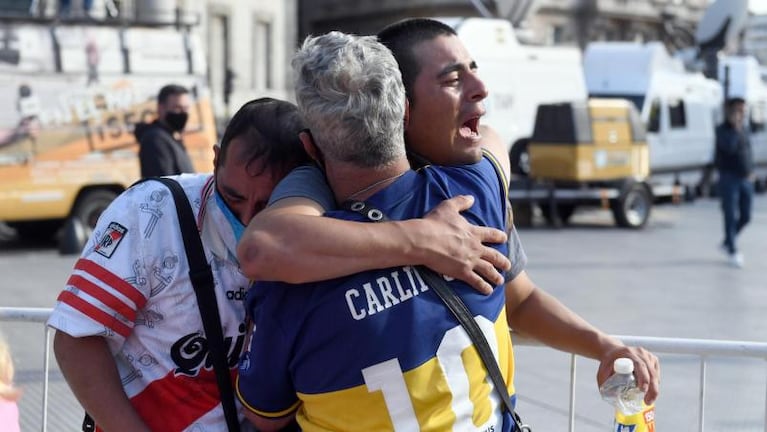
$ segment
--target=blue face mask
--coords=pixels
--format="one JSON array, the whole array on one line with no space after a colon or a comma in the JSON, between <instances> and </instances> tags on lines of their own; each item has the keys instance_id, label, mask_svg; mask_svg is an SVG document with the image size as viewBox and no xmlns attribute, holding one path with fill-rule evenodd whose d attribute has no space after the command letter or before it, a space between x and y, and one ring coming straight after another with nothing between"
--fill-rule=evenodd
<instances>
[{"instance_id":1,"label":"blue face mask","mask_svg":"<svg viewBox=\"0 0 767 432\"><path fill-rule=\"evenodd\" d=\"M217 190L216 190L214 194L218 206L221 210L225 216L231 227L235 238L237 242L239 242L244 232L245 227L242 223L232 212L226 203Z\"/></svg>"}]
</instances>

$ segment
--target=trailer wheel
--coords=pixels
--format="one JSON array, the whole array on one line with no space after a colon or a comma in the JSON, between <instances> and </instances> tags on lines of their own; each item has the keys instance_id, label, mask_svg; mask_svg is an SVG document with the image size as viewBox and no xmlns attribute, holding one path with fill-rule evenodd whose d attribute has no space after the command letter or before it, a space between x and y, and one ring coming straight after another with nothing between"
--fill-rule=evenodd
<instances>
[{"instance_id":1,"label":"trailer wheel","mask_svg":"<svg viewBox=\"0 0 767 432\"><path fill-rule=\"evenodd\" d=\"M530 140L528 139L521 139L513 144L510 150L509 155L511 167L510 168L512 173L524 177L528 177L530 173L530 164L528 148Z\"/></svg>"},{"instance_id":2,"label":"trailer wheel","mask_svg":"<svg viewBox=\"0 0 767 432\"><path fill-rule=\"evenodd\" d=\"M513 219L515 227L532 227L533 223L533 208L531 204L526 202L522 202L524 203L512 204L513 212Z\"/></svg>"},{"instance_id":3,"label":"trailer wheel","mask_svg":"<svg viewBox=\"0 0 767 432\"><path fill-rule=\"evenodd\" d=\"M90 236L100 215L117 196L116 192L106 189L92 189L84 192L78 199L71 213L69 218L66 222L59 243L59 252L62 254L79 253L82 249Z\"/></svg>"},{"instance_id":4,"label":"trailer wheel","mask_svg":"<svg viewBox=\"0 0 767 432\"><path fill-rule=\"evenodd\" d=\"M566 204L560 203L555 205L555 210L556 208L559 223L566 225L568 224L570 219L574 213L576 208L576 204ZM539 204L541 213L548 224L554 226L558 225L557 220L553 217L549 203L543 202Z\"/></svg>"},{"instance_id":5,"label":"trailer wheel","mask_svg":"<svg viewBox=\"0 0 767 432\"><path fill-rule=\"evenodd\" d=\"M761 178L757 177L754 182L754 189L755 193L760 194L765 193L766 190L767 192L767 177L763 178Z\"/></svg>"},{"instance_id":6,"label":"trailer wheel","mask_svg":"<svg viewBox=\"0 0 767 432\"><path fill-rule=\"evenodd\" d=\"M651 213L652 203L652 199L648 190L642 184L632 184L626 188L618 198L611 201L610 205L616 224L621 227L636 229L642 228L647 222Z\"/></svg>"}]
</instances>

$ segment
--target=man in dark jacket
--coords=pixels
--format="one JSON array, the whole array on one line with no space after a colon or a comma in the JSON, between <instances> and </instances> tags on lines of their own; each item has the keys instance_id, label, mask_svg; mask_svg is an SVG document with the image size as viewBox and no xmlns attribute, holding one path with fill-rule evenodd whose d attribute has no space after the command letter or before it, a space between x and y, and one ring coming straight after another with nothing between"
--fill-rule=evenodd
<instances>
[{"instance_id":1,"label":"man in dark jacket","mask_svg":"<svg viewBox=\"0 0 767 432\"><path fill-rule=\"evenodd\" d=\"M139 156L142 178L158 176L174 175L194 172L194 168L182 140L182 133L185 127L191 105L191 100L188 90L182 86L171 84L163 87L158 94L157 103L157 120L150 124L141 123L136 125L134 133L140 145Z\"/></svg>"},{"instance_id":2,"label":"man in dark jacket","mask_svg":"<svg viewBox=\"0 0 767 432\"><path fill-rule=\"evenodd\" d=\"M738 234L750 220L753 194L753 158L751 145L748 132L744 125L745 113L745 101L741 98L730 98L726 103L726 121L717 127L716 134L716 144L715 163L719 176L719 190L724 220L724 226L725 236L722 247L726 252L732 265L739 268L743 266L743 256L737 249L735 241Z\"/></svg>"}]
</instances>

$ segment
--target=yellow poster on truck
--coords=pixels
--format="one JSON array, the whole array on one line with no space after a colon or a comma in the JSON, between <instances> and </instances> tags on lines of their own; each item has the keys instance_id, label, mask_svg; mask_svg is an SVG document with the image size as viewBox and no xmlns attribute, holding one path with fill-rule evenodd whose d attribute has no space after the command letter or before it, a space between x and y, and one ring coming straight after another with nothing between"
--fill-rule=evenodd
<instances>
[{"instance_id":1,"label":"yellow poster on truck","mask_svg":"<svg viewBox=\"0 0 767 432\"><path fill-rule=\"evenodd\" d=\"M197 172L212 171L213 147L216 135L208 88L205 81L206 67L204 54L194 32L172 28L147 28L31 23L0 23L0 220L14 228L21 237L47 238L53 235L67 218L73 218L86 227L93 226L100 213L114 197L139 178L138 144L133 132L137 123L150 122L155 118L157 92L163 85L174 83L189 88L194 102L184 134L183 140Z\"/></svg>"}]
</instances>

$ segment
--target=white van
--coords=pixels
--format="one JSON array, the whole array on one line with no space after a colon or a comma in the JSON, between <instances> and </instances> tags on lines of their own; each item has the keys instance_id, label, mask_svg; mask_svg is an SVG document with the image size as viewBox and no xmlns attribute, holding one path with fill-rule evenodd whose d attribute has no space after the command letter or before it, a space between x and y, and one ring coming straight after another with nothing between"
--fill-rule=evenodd
<instances>
[{"instance_id":1,"label":"white van","mask_svg":"<svg viewBox=\"0 0 767 432\"><path fill-rule=\"evenodd\" d=\"M641 43L623 42L595 42L588 45L584 55L584 69L589 96L600 97L625 98L635 103L646 126L649 147L651 175L657 179L670 176L676 185L695 186L700 182L705 168L712 163L715 141L715 127L722 120L723 90L716 80L706 78L701 74L686 71L681 61L670 56L664 46L658 42Z\"/></svg>"}]
</instances>

